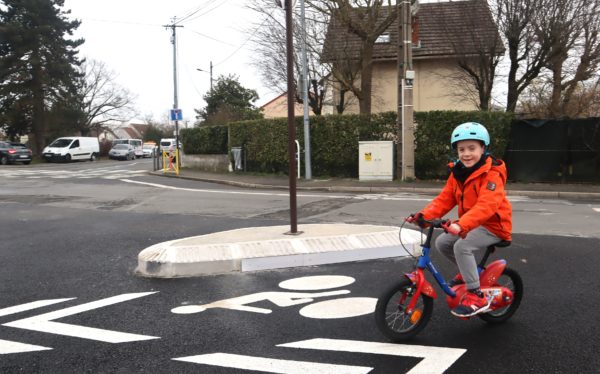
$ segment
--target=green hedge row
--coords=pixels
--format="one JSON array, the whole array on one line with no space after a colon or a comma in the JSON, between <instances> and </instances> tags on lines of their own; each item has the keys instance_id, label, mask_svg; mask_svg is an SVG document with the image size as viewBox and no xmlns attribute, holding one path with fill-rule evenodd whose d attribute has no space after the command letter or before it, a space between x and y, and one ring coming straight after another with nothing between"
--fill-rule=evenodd
<instances>
[{"instance_id":1,"label":"green hedge row","mask_svg":"<svg viewBox=\"0 0 600 374\"><path fill-rule=\"evenodd\" d=\"M416 128L415 133L415 174L418 179L435 179L446 178L448 174L447 163L456 160L456 151L451 148L450 139L452 131L458 124L466 122L478 122L484 125L490 133L491 141L489 150L495 157L502 158L507 147L511 124L514 117L512 113L500 112L464 111L432 111L428 112L419 112L415 113Z\"/></svg>"},{"instance_id":2,"label":"green hedge row","mask_svg":"<svg viewBox=\"0 0 600 374\"><path fill-rule=\"evenodd\" d=\"M370 115L338 115L316 116L310 118L311 157L312 171L315 176L358 177L358 141L394 140L397 133L396 112L387 112ZM286 117L276 119L264 119L230 123L228 126L204 127L182 130L182 140L185 152L190 154L203 153L227 153L230 148L243 146L246 153L246 171L270 173L288 173L288 134ZM507 143L513 114L494 112L432 111L415 113L416 130L415 135L415 167L417 179L438 179L447 177L446 164L457 157L449 145L450 135L455 126L461 123L471 121L480 122L486 126L492 138L492 153L502 158ZM295 117L296 137L304 151L304 140L303 117ZM301 157L303 165L304 157L302 153ZM229 144L227 139L229 128Z\"/></svg>"},{"instance_id":3,"label":"green hedge row","mask_svg":"<svg viewBox=\"0 0 600 374\"><path fill-rule=\"evenodd\" d=\"M214 126L212 127L199 127L181 130L181 142L185 153L192 154L228 154L228 126Z\"/></svg>"},{"instance_id":4,"label":"green hedge row","mask_svg":"<svg viewBox=\"0 0 600 374\"><path fill-rule=\"evenodd\" d=\"M356 177L358 173L358 141L392 139L396 131L395 113L382 113L369 116L349 115L316 116L310 118L311 159L312 171L315 176L345 176ZM287 173L288 167L288 141L287 118L267 119L230 123L230 143L231 147L244 146L246 153L248 171L275 173ZM295 124L296 137L304 151L304 140L303 117L295 117ZM301 153L302 165L305 156Z\"/></svg>"}]
</instances>

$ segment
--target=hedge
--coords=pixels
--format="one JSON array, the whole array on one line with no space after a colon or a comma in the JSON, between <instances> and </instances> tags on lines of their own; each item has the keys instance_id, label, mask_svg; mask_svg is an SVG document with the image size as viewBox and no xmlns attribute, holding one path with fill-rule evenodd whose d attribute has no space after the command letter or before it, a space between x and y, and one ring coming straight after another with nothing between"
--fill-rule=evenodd
<instances>
[{"instance_id":1,"label":"hedge","mask_svg":"<svg viewBox=\"0 0 600 374\"><path fill-rule=\"evenodd\" d=\"M204 126L188 129L183 129L181 132L181 140L184 152L190 154L226 154L228 151L228 126L214 126L210 127Z\"/></svg>"},{"instance_id":2,"label":"hedge","mask_svg":"<svg viewBox=\"0 0 600 374\"><path fill-rule=\"evenodd\" d=\"M354 115L338 115L316 116L310 118L311 159L312 171L315 176L325 176L358 177L358 142L365 140L375 140L392 139L396 131L395 114L390 112L370 116ZM230 147L243 146L246 152L247 171L274 173L286 173L288 169L288 134L286 118L267 119L230 123ZM295 124L296 137L304 151L304 140L303 117L295 117ZM305 156L301 154L302 162Z\"/></svg>"},{"instance_id":3,"label":"hedge","mask_svg":"<svg viewBox=\"0 0 600 374\"><path fill-rule=\"evenodd\" d=\"M491 141L489 150L495 157L502 158L507 147L511 124L514 117L512 113L502 112L460 111L431 111L429 112L419 112L415 113L416 128L415 133L415 169L416 177L420 179L445 179L448 174L447 163L456 160L456 151L451 148L450 139L452 131L458 124L466 122L478 122L484 125L490 133Z\"/></svg>"},{"instance_id":4,"label":"hedge","mask_svg":"<svg viewBox=\"0 0 600 374\"><path fill-rule=\"evenodd\" d=\"M397 132L396 112L385 112L371 115L333 115L310 117L311 159L313 176L358 177L358 141L395 140ZM189 154L202 153L226 153L233 147L244 147L247 171L266 173L288 173L288 141L287 118L276 119L263 119L231 123L227 126L201 127L182 131L182 140L185 152ZM446 163L457 158L449 143L451 132L457 124L470 121L481 122L489 131L492 139L491 150L494 155L501 158L504 154L513 117L511 113L495 112L483 112L434 111L415 113L415 167L417 179L444 179L447 175ZM304 140L303 117L296 117L294 121L297 139L304 151ZM305 157L302 153L301 157L302 165ZM229 144L227 139L229 128Z\"/></svg>"}]
</instances>

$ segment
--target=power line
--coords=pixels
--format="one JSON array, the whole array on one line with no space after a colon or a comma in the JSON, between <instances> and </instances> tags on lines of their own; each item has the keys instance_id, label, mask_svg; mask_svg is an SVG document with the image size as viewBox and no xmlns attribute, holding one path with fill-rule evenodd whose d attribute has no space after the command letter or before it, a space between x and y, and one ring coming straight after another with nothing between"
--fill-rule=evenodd
<instances>
[{"instance_id":1,"label":"power line","mask_svg":"<svg viewBox=\"0 0 600 374\"><path fill-rule=\"evenodd\" d=\"M96 22L110 23L117 24L128 24L135 25L150 26L154 27L159 26L157 27L162 27L162 25L158 24L153 24L137 22L126 21L114 20L101 19L91 18L81 18L82 20Z\"/></svg>"},{"instance_id":2,"label":"power line","mask_svg":"<svg viewBox=\"0 0 600 374\"><path fill-rule=\"evenodd\" d=\"M199 15L195 17L188 20L186 21L190 22L199 18L209 13L225 4L227 1L228 0L224 0L224 1L214 7Z\"/></svg>"},{"instance_id":3,"label":"power line","mask_svg":"<svg viewBox=\"0 0 600 374\"><path fill-rule=\"evenodd\" d=\"M200 11L204 9L216 1L217 0L208 0L207 2L201 5L196 9L192 11L188 14L184 16L183 16L176 22L179 23L180 23L184 21L190 17L194 15Z\"/></svg>"},{"instance_id":4,"label":"power line","mask_svg":"<svg viewBox=\"0 0 600 374\"><path fill-rule=\"evenodd\" d=\"M237 49L224 59L220 61L213 65L213 66L217 66L221 64L226 61L239 51L242 48L247 44L247 42L251 40L259 29L265 24L268 19L266 16L262 23L255 28L252 33ZM269 14L269 18L273 12L273 11Z\"/></svg>"},{"instance_id":5,"label":"power line","mask_svg":"<svg viewBox=\"0 0 600 374\"><path fill-rule=\"evenodd\" d=\"M187 30L206 38L211 39L217 42L231 46L235 46L236 45L217 39L212 37L201 33L194 30Z\"/></svg>"}]
</instances>

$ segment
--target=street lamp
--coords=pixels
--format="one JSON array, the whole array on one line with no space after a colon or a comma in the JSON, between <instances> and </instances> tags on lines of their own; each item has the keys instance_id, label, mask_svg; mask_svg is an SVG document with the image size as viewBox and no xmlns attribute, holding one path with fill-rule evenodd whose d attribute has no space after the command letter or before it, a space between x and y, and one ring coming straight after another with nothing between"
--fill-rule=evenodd
<instances>
[{"instance_id":1,"label":"street lamp","mask_svg":"<svg viewBox=\"0 0 600 374\"><path fill-rule=\"evenodd\" d=\"M196 70L202 72L206 72L210 74L210 90L212 93L213 87L213 68L212 61L210 61L210 71L208 71L198 68L196 68Z\"/></svg>"}]
</instances>

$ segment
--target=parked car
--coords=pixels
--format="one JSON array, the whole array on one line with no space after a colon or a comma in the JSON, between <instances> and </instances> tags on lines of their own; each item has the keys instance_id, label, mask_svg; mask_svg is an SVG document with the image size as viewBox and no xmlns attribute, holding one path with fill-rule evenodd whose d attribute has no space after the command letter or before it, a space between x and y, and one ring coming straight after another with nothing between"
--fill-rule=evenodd
<instances>
[{"instance_id":1,"label":"parked car","mask_svg":"<svg viewBox=\"0 0 600 374\"><path fill-rule=\"evenodd\" d=\"M68 162L72 160L86 160L95 161L99 153L99 143L97 137L63 137L55 140L43 150L43 157L49 162L56 160L63 160Z\"/></svg>"},{"instance_id":2,"label":"parked car","mask_svg":"<svg viewBox=\"0 0 600 374\"><path fill-rule=\"evenodd\" d=\"M24 164L29 164L32 160L32 151L25 146L24 144L12 142L0 141L0 164L4 165L13 163L20 162Z\"/></svg>"},{"instance_id":3,"label":"parked car","mask_svg":"<svg viewBox=\"0 0 600 374\"><path fill-rule=\"evenodd\" d=\"M108 155L110 159L114 159L131 160L135 159L135 150L133 146L129 144L117 144L110 150Z\"/></svg>"},{"instance_id":4,"label":"parked car","mask_svg":"<svg viewBox=\"0 0 600 374\"><path fill-rule=\"evenodd\" d=\"M144 143L143 146L142 151L143 149L143 156L144 158L149 157L153 157L157 151L157 148L155 143Z\"/></svg>"}]
</instances>

